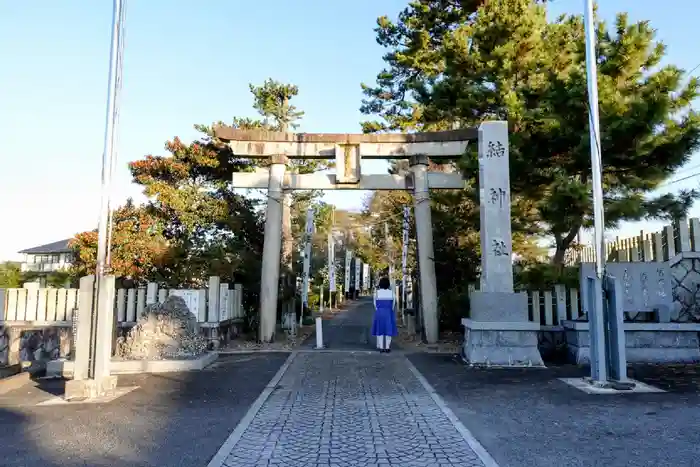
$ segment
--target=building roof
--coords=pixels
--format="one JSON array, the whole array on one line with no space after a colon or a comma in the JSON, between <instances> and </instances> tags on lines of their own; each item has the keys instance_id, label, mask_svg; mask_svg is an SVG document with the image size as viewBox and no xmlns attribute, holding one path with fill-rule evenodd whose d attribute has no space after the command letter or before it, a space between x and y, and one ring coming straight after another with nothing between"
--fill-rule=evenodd
<instances>
[{"instance_id":1,"label":"building roof","mask_svg":"<svg viewBox=\"0 0 700 467\"><path fill-rule=\"evenodd\" d=\"M58 253L71 252L72 250L69 246L69 242L73 239L66 239L59 241L55 242L30 248L23 250L18 253L23 254L45 254Z\"/></svg>"}]
</instances>

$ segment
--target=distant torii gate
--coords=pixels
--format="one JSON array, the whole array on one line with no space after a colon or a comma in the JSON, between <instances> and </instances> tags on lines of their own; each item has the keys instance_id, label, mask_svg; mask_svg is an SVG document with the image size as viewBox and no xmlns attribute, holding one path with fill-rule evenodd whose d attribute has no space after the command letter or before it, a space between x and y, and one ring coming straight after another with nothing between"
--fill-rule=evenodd
<instances>
[{"instance_id":1,"label":"distant torii gate","mask_svg":"<svg viewBox=\"0 0 700 467\"><path fill-rule=\"evenodd\" d=\"M438 321L433 239L429 189L460 189L465 186L461 173L428 172L428 159L454 159L463 156L470 140L478 140L479 132L476 128L448 131L405 134L340 134L292 133L234 129L227 126L217 126L214 135L228 144L234 155L251 158L269 158L271 163L267 171L233 173L233 188L255 188L268 190L260 298L260 338L264 343L274 339L280 268L282 233L282 194L288 190L408 190L413 191L421 291L425 336L429 344L438 341ZM410 159L411 172L406 176L361 173L361 159ZM336 159L336 174L298 174L286 172L286 166L289 159Z\"/></svg>"}]
</instances>

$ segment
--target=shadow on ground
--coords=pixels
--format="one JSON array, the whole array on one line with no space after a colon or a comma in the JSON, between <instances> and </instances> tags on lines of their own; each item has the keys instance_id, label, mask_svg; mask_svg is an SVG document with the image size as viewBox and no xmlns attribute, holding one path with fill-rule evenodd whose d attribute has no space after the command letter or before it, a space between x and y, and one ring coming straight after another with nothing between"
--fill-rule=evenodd
<instances>
[{"instance_id":1,"label":"shadow on ground","mask_svg":"<svg viewBox=\"0 0 700 467\"><path fill-rule=\"evenodd\" d=\"M202 466L206 465L286 359L286 353L224 355L210 368L198 372L119 376L119 386L139 388L109 403L42 406L36 405L61 392L64 383L59 380L45 381L40 384L31 384L0 396L0 463L3 467L36 466L48 467L97 466L159 466Z\"/></svg>"},{"instance_id":2,"label":"shadow on ground","mask_svg":"<svg viewBox=\"0 0 700 467\"><path fill-rule=\"evenodd\" d=\"M699 367L658 367L648 366L632 367L629 374L642 381L669 391L663 394L647 394L594 396L583 393L561 382L556 378L586 376L589 369L572 366L559 366L545 369L499 370L467 369L458 357L416 354L408 357L467 427L502 467L602 466L609 467L679 467L700 466L700 374Z\"/></svg>"}]
</instances>

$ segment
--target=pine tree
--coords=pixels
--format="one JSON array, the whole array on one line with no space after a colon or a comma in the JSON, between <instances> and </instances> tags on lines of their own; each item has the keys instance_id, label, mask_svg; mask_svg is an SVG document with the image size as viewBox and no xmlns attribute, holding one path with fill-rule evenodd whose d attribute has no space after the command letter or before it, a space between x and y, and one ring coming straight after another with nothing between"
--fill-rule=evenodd
<instances>
[{"instance_id":1,"label":"pine tree","mask_svg":"<svg viewBox=\"0 0 700 467\"><path fill-rule=\"evenodd\" d=\"M376 87L363 86L366 97L361 109L364 114L380 116L381 122L364 122L364 131L448 129L457 126L475 126L487 119L507 119L510 129L511 179L513 196L529 199L557 249L552 262L559 264L581 228L592 227L590 156L583 19L576 15L564 15L549 23L546 16L546 6L533 0L493 0L487 1L423 0L411 2L395 23L384 17L378 19L377 41L390 51L384 56L388 67L378 74ZM678 169L687 162L700 143L700 118L690 104L698 96L699 82L674 65L661 65L666 47L655 40L655 31L648 22L630 23L626 14L620 13L612 29L602 22L598 23L598 75L606 228L616 228L621 222L648 219L673 220L685 215L700 192L689 190L658 195L654 193ZM473 150L461 161L465 176L475 184L477 160Z\"/></svg>"},{"instance_id":2,"label":"pine tree","mask_svg":"<svg viewBox=\"0 0 700 467\"><path fill-rule=\"evenodd\" d=\"M253 106L263 118L260 126L269 130L285 132L296 129L304 113L291 104L291 100L298 95L299 90L296 85L282 83L268 78L261 86L250 84L249 88L254 97L254 102ZM283 202L282 243L282 263L285 267L285 274L289 274L290 282L294 285L294 275L295 271L293 253L294 253L293 218L291 211L291 205L298 196L305 198L309 196L313 198L317 197L318 193L306 193L294 194L286 191ZM311 173L317 170L321 170L327 167L324 161L292 159L290 163L289 170L296 173Z\"/></svg>"}]
</instances>

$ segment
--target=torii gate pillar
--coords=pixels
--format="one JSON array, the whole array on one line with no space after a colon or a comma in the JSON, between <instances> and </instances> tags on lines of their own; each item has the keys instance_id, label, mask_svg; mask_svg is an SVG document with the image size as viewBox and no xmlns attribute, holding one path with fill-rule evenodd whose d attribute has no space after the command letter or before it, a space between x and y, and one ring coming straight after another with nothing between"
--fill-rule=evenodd
<instances>
[{"instance_id":1,"label":"torii gate pillar","mask_svg":"<svg viewBox=\"0 0 700 467\"><path fill-rule=\"evenodd\" d=\"M263 342L268 342L272 340L276 329L277 303L278 299L282 238L283 204L283 184L286 171L287 159L286 155L276 155L271 157L271 163L269 167L268 196L266 207L266 219L264 233L264 245L262 263L259 327L259 339Z\"/></svg>"},{"instance_id":2,"label":"torii gate pillar","mask_svg":"<svg viewBox=\"0 0 700 467\"><path fill-rule=\"evenodd\" d=\"M424 155L412 156L410 162L414 187L414 212L416 228L417 250L420 276L421 302L425 338L428 343L435 343L438 339L438 318L437 301L436 280L434 260L434 248L428 178L427 174L428 162L428 157Z\"/></svg>"}]
</instances>

